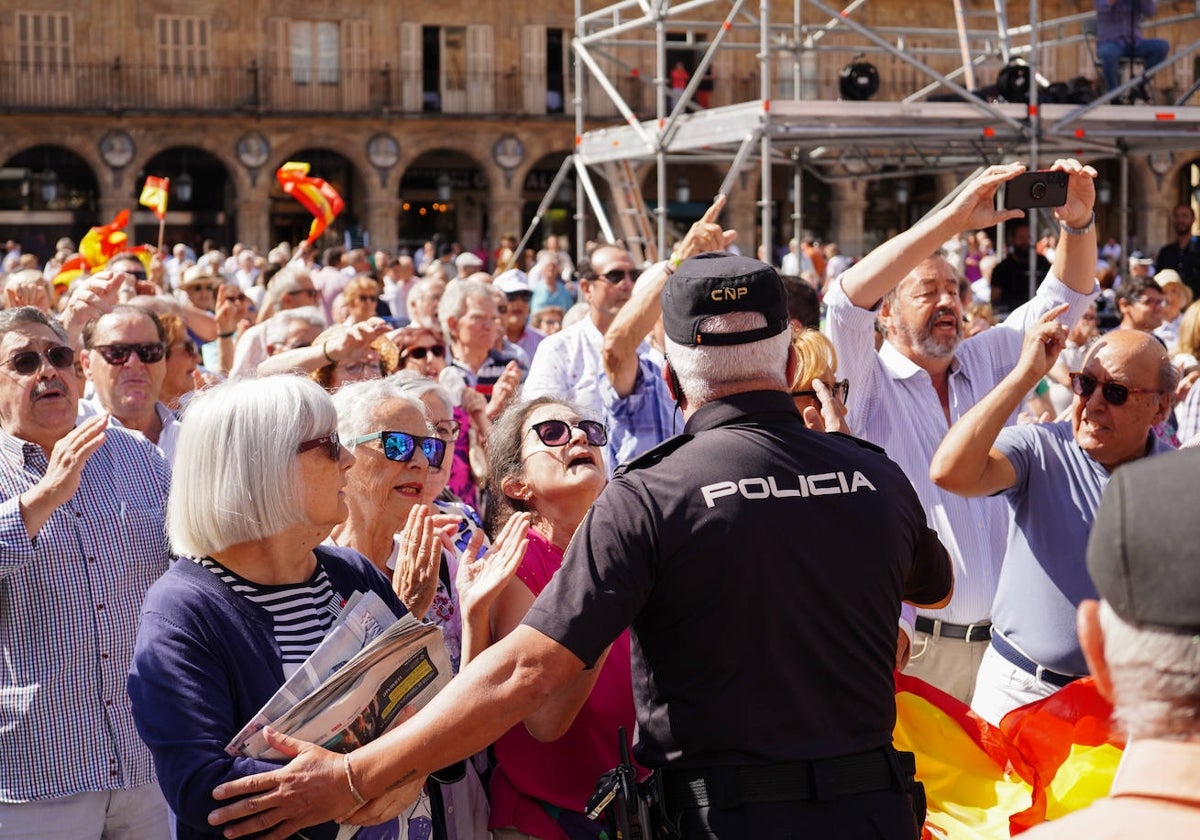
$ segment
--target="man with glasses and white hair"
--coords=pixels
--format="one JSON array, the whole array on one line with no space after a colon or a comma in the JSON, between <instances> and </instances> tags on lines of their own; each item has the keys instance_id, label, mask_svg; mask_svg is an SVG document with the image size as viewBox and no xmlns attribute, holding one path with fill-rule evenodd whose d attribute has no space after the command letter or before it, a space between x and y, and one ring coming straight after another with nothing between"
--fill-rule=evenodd
<instances>
[{"instance_id":1,"label":"man with glasses and white hair","mask_svg":"<svg viewBox=\"0 0 1200 840\"><path fill-rule=\"evenodd\" d=\"M366 799L478 750L535 710L563 685L591 677L612 640L631 627L639 762L659 772L666 820L682 838L796 836L914 840L920 834L906 790L913 770L892 746L896 625L902 599L943 604L952 589L950 563L903 472L874 447L850 438L808 431L789 394L795 366L783 283L771 265L715 251L683 262L665 285L663 307L670 378L686 419L685 432L623 467L595 501L568 548L562 566L518 627L472 662L415 718L345 758L298 741L268 736L294 758L286 768L219 786L216 798L246 797L213 813L213 825L250 816L238 831L276 829L273 838L356 807L351 787ZM331 784L348 768L348 785Z\"/></svg>"},{"instance_id":2,"label":"man with glasses and white hair","mask_svg":"<svg viewBox=\"0 0 1200 840\"><path fill-rule=\"evenodd\" d=\"M1044 697L1089 672L1074 629L1077 606L1096 592L1087 577L1084 554L1101 496L1112 472L1126 463L1173 450L1151 431L1170 412L1179 374L1158 339L1138 330L1112 330L1092 345L1079 370L1070 374L1075 397L1069 422L1004 425L1035 384L1050 370L1067 341L1067 329L1055 320L1067 310L1065 304L1050 311L1027 333L1017 367L949 429L931 463L931 478L942 489L965 496L1001 496L1012 510L1012 526L992 608L992 637L979 669L971 708L994 725L1010 710Z\"/></svg>"},{"instance_id":3,"label":"man with glasses and white hair","mask_svg":"<svg viewBox=\"0 0 1200 840\"><path fill-rule=\"evenodd\" d=\"M94 399L80 401L80 417L103 413L108 414L110 426L120 426L139 434L155 445L169 462L173 462L180 426L173 413L159 398L166 372L166 354L165 333L159 319L150 311L137 306L119 304L110 312L87 324L82 335L84 350L82 357L83 370L94 389Z\"/></svg>"},{"instance_id":4,"label":"man with glasses and white hair","mask_svg":"<svg viewBox=\"0 0 1200 840\"><path fill-rule=\"evenodd\" d=\"M109 424L107 413L76 422L81 381L76 375L74 353L61 326L35 309L24 307L0 312L0 499L0 653L6 662L0 676L0 833L15 838L60 838L99 837L144 840L169 837L168 812L156 782L150 754L136 734L125 689L141 602L150 585L168 568L164 520L170 467L156 448L140 436Z\"/></svg>"}]
</instances>

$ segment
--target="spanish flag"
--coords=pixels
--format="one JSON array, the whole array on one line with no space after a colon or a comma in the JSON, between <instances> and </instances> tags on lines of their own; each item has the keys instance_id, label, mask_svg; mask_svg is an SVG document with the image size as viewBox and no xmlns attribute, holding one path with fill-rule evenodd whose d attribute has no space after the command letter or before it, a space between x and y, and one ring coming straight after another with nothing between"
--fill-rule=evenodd
<instances>
[{"instance_id":1,"label":"spanish flag","mask_svg":"<svg viewBox=\"0 0 1200 840\"><path fill-rule=\"evenodd\" d=\"M277 170L276 177L284 192L297 200L314 216L309 235L306 241L310 244L316 240L328 225L344 208L344 201L332 186L322 179L309 176L310 164L302 162L289 161Z\"/></svg>"},{"instance_id":2,"label":"spanish flag","mask_svg":"<svg viewBox=\"0 0 1200 840\"><path fill-rule=\"evenodd\" d=\"M151 209L159 220L163 220L167 211L167 207L169 191L169 178L152 176L147 176L139 200L140 204Z\"/></svg>"},{"instance_id":3,"label":"spanish flag","mask_svg":"<svg viewBox=\"0 0 1200 840\"><path fill-rule=\"evenodd\" d=\"M80 240L79 252L84 258L88 267L93 270L106 264L110 258L126 249L127 237L123 230L129 219L129 210L123 208L108 225L92 227Z\"/></svg>"},{"instance_id":4,"label":"spanish flag","mask_svg":"<svg viewBox=\"0 0 1200 840\"><path fill-rule=\"evenodd\" d=\"M1110 723L1111 706L1098 694L1090 677L1077 681L1047 698L1011 711L997 728L977 717L965 704L918 679L897 674L897 723L893 738L896 748L916 753L917 777L925 786L929 809L922 840L997 840L1014 837L1035 825L1084 807L1108 793L1124 744Z\"/></svg>"}]
</instances>

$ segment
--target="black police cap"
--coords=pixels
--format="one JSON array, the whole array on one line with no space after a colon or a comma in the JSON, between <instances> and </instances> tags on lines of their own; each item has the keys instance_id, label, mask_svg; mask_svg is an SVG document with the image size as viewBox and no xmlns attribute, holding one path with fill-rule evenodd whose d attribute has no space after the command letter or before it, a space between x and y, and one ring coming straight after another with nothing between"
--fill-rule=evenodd
<instances>
[{"instance_id":1,"label":"black police cap","mask_svg":"<svg viewBox=\"0 0 1200 840\"><path fill-rule=\"evenodd\" d=\"M770 265L754 259L721 251L698 254L682 262L666 283L661 298L665 332L670 339L680 345L730 345L750 343L772 337L788 328L788 315L786 290L776 270ZM730 333L701 333L700 324L705 318L736 312L758 312L766 318L766 327Z\"/></svg>"}]
</instances>

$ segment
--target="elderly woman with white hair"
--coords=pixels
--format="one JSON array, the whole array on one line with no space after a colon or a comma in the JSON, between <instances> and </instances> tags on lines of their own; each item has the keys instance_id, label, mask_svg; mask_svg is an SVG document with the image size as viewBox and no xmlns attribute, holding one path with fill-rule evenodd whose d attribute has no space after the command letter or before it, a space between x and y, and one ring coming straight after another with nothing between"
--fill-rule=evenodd
<instances>
[{"instance_id":1,"label":"elderly woman with white hair","mask_svg":"<svg viewBox=\"0 0 1200 840\"><path fill-rule=\"evenodd\" d=\"M230 381L198 395L190 405L175 464L167 516L172 549L182 557L149 591L143 606L128 689L138 733L152 752L160 785L177 820L177 838L222 837L206 818L216 804L210 793L220 783L274 769L278 763L228 755L224 747L320 644L347 599L357 592L375 592L398 616L406 612L386 581L359 552L320 544L347 515L346 476L356 459L339 443L336 412L328 395L316 384L300 377L282 376L253 381ZM420 779L391 801L391 814L416 801ZM327 822L304 832L307 837L334 837L338 825ZM359 838L396 830L392 825L360 832ZM270 826L271 811L262 812Z\"/></svg>"}]
</instances>

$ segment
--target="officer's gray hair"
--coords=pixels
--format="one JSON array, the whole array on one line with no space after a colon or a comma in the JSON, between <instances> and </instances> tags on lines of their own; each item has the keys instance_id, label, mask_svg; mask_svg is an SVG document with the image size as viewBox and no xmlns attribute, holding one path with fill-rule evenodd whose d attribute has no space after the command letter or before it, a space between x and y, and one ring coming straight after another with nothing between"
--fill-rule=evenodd
<instances>
[{"instance_id":1,"label":"officer's gray hair","mask_svg":"<svg viewBox=\"0 0 1200 840\"><path fill-rule=\"evenodd\" d=\"M283 345L287 340L289 332L293 323L300 321L322 330L328 326L323 313L316 306L306 306L293 309L279 311L268 319L264 327L264 341L269 346Z\"/></svg>"},{"instance_id":2,"label":"officer's gray hair","mask_svg":"<svg viewBox=\"0 0 1200 840\"><path fill-rule=\"evenodd\" d=\"M1113 685L1114 716L1130 738L1162 738L1180 740L1200 740L1200 636L1132 624L1120 618L1106 601L1100 602L1099 618L1104 640L1104 655Z\"/></svg>"},{"instance_id":3,"label":"officer's gray hair","mask_svg":"<svg viewBox=\"0 0 1200 840\"><path fill-rule=\"evenodd\" d=\"M786 371L790 333L785 329L775 336L746 344L733 345L685 346L666 338L666 355L691 409L717 398L735 391L738 384L752 382L775 385L781 390L789 390ZM701 332L728 333L761 328L766 325L765 316L757 312L738 312L705 318L700 325Z\"/></svg>"}]
</instances>

